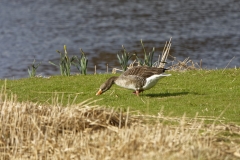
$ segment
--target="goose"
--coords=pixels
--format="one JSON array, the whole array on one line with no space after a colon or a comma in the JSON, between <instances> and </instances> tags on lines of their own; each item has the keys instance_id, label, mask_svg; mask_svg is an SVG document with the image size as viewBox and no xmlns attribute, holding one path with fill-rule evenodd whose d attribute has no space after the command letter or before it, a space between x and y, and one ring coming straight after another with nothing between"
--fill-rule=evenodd
<instances>
[{"instance_id":1,"label":"goose","mask_svg":"<svg viewBox=\"0 0 240 160\"><path fill-rule=\"evenodd\" d=\"M111 77L104 83L100 86L100 88L96 94L96 95L100 95L110 89L113 84L115 84L121 87L133 90L136 95L139 96L139 93L144 92L142 91L147 90L155 86L160 79L167 76L169 76L172 74L167 74L163 73L168 69L162 68L151 67L143 66L137 66L129 69L122 73L119 77L115 76Z\"/></svg>"}]
</instances>

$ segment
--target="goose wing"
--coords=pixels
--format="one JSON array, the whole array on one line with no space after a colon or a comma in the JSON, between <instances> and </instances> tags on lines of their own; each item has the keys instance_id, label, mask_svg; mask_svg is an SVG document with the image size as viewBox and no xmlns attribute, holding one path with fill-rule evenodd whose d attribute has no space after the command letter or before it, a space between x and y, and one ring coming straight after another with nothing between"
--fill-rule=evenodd
<instances>
[{"instance_id":1,"label":"goose wing","mask_svg":"<svg viewBox=\"0 0 240 160\"><path fill-rule=\"evenodd\" d=\"M122 75L127 76L134 76L146 78L151 77L153 75L158 75L164 73L164 71L167 69L161 68L152 67L142 66L136 66L138 67L134 67L130 69L129 69L122 74Z\"/></svg>"}]
</instances>

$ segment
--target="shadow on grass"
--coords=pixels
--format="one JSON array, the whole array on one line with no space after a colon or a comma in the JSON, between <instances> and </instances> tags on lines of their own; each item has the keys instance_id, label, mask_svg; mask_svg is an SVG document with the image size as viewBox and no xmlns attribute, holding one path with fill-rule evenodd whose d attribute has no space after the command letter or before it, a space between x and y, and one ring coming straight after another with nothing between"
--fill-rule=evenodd
<instances>
[{"instance_id":1,"label":"shadow on grass","mask_svg":"<svg viewBox=\"0 0 240 160\"><path fill-rule=\"evenodd\" d=\"M153 93L148 94L144 94L145 96L154 97L167 97L180 96L189 94L191 92L178 92L174 93L155 93L151 94Z\"/></svg>"}]
</instances>

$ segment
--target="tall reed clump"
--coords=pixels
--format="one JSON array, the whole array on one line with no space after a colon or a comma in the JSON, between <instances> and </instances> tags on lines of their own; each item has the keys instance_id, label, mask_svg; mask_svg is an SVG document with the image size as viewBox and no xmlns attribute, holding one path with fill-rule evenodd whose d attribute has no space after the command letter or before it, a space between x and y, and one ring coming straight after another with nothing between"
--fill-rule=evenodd
<instances>
[{"instance_id":1,"label":"tall reed clump","mask_svg":"<svg viewBox=\"0 0 240 160\"><path fill-rule=\"evenodd\" d=\"M170 39L165 45L162 53L162 57L159 53L159 56L158 61L154 62L153 60L154 56L153 58L155 52L155 48L153 47L152 51L147 54L147 53L142 40L141 39L141 43L143 50L144 54L144 58L143 60L139 58L137 54L135 54L131 55L131 54L126 52L125 48L122 45L123 49L122 57L121 57L117 54L118 59L120 63L120 64L124 71L126 70L128 66L128 62L133 55L135 55L136 59L134 62L129 65L129 67L133 67L134 63L136 62L139 64L137 65L153 67L164 68L166 61L168 57L171 45L171 37ZM161 61L160 59L161 57Z\"/></svg>"},{"instance_id":2,"label":"tall reed clump","mask_svg":"<svg viewBox=\"0 0 240 160\"><path fill-rule=\"evenodd\" d=\"M152 67L153 65L153 57L155 50L154 46L152 50L152 51L147 54L142 40L141 39L141 43L144 53L144 60L141 60L136 54L136 58L138 62L138 64L144 66L142 65Z\"/></svg>"},{"instance_id":3,"label":"tall reed clump","mask_svg":"<svg viewBox=\"0 0 240 160\"><path fill-rule=\"evenodd\" d=\"M132 56L132 54L128 53L127 52L123 45L122 46L123 50L122 53L121 57L118 53L117 56L117 57L121 66L124 72L125 70L126 72L128 65L128 63Z\"/></svg>"},{"instance_id":4,"label":"tall reed clump","mask_svg":"<svg viewBox=\"0 0 240 160\"><path fill-rule=\"evenodd\" d=\"M87 100L79 104L66 107L62 107L58 102L58 96L53 97L53 105L44 105L39 103L23 102L19 103L14 95L6 96L6 85L0 92L0 155L0 159L92 159L96 160L107 159L165 159L167 160L188 159L196 160L201 159L216 159L220 160L227 159L235 159L240 158L239 143L228 143L229 139L225 141L220 141L216 135L222 131L225 132L226 125L220 126L213 125L209 127L205 126L202 120L197 117L187 122L186 117L171 119L163 116L131 115L130 112L122 112L119 110L93 105L95 101ZM234 134L238 133L240 128L233 130L234 125L226 127ZM179 125L163 125L164 121L171 121Z\"/></svg>"},{"instance_id":5,"label":"tall reed clump","mask_svg":"<svg viewBox=\"0 0 240 160\"><path fill-rule=\"evenodd\" d=\"M82 49L80 49L81 55L80 57L76 56L74 56L75 61L76 59L76 64L74 61L73 63L77 68L81 74L82 74L86 75L87 73L87 68L88 60L85 54Z\"/></svg>"},{"instance_id":6,"label":"tall reed clump","mask_svg":"<svg viewBox=\"0 0 240 160\"><path fill-rule=\"evenodd\" d=\"M35 77L36 75L36 71L37 69L41 63L39 63L35 64L35 58L31 66L32 67L28 67L28 71L29 77Z\"/></svg>"},{"instance_id":7,"label":"tall reed clump","mask_svg":"<svg viewBox=\"0 0 240 160\"><path fill-rule=\"evenodd\" d=\"M164 67L167 62L166 61L168 57L171 46L171 42L172 36L169 41L166 42L162 53L162 56L159 55L158 62L157 61L158 64L159 69L160 68L164 68ZM160 62L160 58L161 56L161 60Z\"/></svg>"},{"instance_id":8,"label":"tall reed clump","mask_svg":"<svg viewBox=\"0 0 240 160\"><path fill-rule=\"evenodd\" d=\"M72 62L76 59L73 57L70 58L68 55L67 48L65 44L64 46L64 54L57 50L57 53L61 54L60 55L60 60L58 65L50 61L48 62L51 64L59 68L60 70L61 75L70 76L70 73Z\"/></svg>"}]
</instances>

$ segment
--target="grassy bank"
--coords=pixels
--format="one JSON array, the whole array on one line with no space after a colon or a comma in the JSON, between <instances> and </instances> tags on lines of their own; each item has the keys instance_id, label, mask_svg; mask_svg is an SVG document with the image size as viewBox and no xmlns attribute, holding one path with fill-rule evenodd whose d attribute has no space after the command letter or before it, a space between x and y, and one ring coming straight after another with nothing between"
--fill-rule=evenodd
<instances>
[{"instance_id":1,"label":"grassy bank","mask_svg":"<svg viewBox=\"0 0 240 160\"><path fill-rule=\"evenodd\" d=\"M140 113L156 115L160 114L166 116L170 115L174 117L186 114L186 117L195 117L196 113L201 117L211 120L219 116L220 119L226 122L231 122L240 123L240 99L239 101L240 93L240 69L229 69L225 70L201 70L181 72L169 72L173 75L158 82L158 84L153 88L144 92L140 97L134 95L131 90L127 90L116 86L114 86L104 94L100 96L94 96L99 87L105 80L114 74L88 75L84 76L78 75L68 77L64 76L53 76L48 79L42 78L30 78L15 80L7 80L6 83L7 92L12 93L17 95L19 101L25 101L38 102L44 104L60 103L65 106L68 104L76 104L89 99L89 101L102 106L123 108L121 109L125 110L128 108L132 111L140 111ZM1 79L0 85L4 85L5 81Z\"/></svg>"},{"instance_id":2,"label":"grassy bank","mask_svg":"<svg viewBox=\"0 0 240 160\"><path fill-rule=\"evenodd\" d=\"M152 89L143 93L140 97L133 95L131 91L114 86L111 90L100 96L94 96L100 84L112 75L108 74L64 77L65 76L54 76L48 79L42 78L29 78L25 79L0 81L3 88L0 94L0 159L170 159L208 159L240 159L240 153L240 119L239 94L240 84L240 70L230 69L228 70L202 70L182 72L169 72L173 75L162 80ZM130 111L138 111L144 115L126 112L128 107ZM122 111L112 109L112 107L118 108ZM203 123L205 119L209 123ZM14 98L15 93L18 99Z\"/></svg>"}]
</instances>

